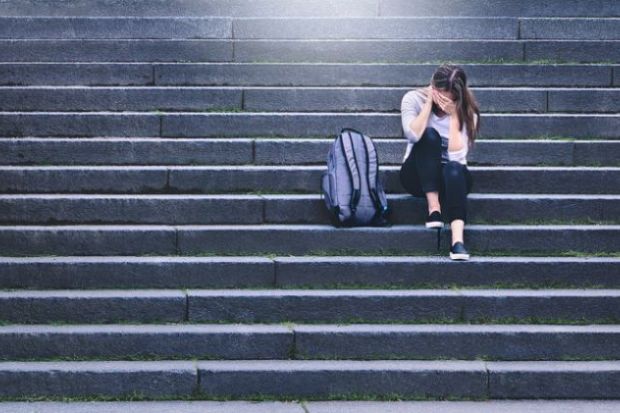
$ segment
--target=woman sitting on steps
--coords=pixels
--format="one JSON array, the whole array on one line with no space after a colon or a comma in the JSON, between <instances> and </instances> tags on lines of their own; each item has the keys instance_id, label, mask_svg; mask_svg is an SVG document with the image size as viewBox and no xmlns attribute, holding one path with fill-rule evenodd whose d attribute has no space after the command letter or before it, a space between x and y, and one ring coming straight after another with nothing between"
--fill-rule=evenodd
<instances>
[{"instance_id":1,"label":"woman sitting on steps","mask_svg":"<svg viewBox=\"0 0 620 413\"><path fill-rule=\"evenodd\" d=\"M463 235L466 218L466 198L471 189L473 181L467 166L467 155L469 147L473 144L479 129L479 109L475 99L468 87L465 73L462 68L452 65L442 65L435 70L429 86L410 91L404 95L401 105L401 115L404 134L409 141L400 172L400 180L405 189L414 196L427 198L428 207L427 228L442 228L445 216L450 224L452 235L450 258L456 260L467 260L470 256L465 248Z\"/></svg>"}]
</instances>

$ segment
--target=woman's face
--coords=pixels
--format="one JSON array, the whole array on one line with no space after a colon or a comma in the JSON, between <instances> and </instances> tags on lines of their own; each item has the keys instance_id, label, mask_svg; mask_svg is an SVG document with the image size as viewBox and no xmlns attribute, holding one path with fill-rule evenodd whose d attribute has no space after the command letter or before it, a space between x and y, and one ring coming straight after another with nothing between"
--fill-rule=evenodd
<instances>
[{"instance_id":1,"label":"woman's face","mask_svg":"<svg viewBox=\"0 0 620 413\"><path fill-rule=\"evenodd\" d=\"M448 91L435 88L434 86L433 89L435 92L452 101L455 101L455 97L453 92Z\"/></svg>"}]
</instances>

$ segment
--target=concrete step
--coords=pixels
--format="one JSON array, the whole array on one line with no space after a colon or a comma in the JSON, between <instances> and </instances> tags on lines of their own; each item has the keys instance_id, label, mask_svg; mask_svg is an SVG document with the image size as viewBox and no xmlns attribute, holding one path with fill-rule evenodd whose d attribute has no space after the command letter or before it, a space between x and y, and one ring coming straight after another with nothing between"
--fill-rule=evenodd
<instances>
[{"instance_id":1,"label":"concrete step","mask_svg":"<svg viewBox=\"0 0 620 413\"><path fill-rule=\"evenodd\" d=\"M207 194L236 193L305 193L320 194L320 177L326 170L326 166L311 166L6 166L0 167L0 191L4 193L161 193ZM470 166L474 182L473 191L479 193L603 194L617 194L620 187L620 167L502 167ZM383 166L379 174L388 193L404 193L399 176L400 166Z\"/></svg>"},{"instance_id":2,"label":"concrete step","mask_svg":"<svg viewBox=\"0 0 620 413\"><path fill-rule=\"evenodd\" d=\"M330 224L331 215L319 195L117 195L22 194L18 195L0 195L0 225L45 224L210 224ZM611 223L620 224L620 195L543 195L521 194L471 194L468 198L468 222L473 224L540 223ZM392 224L424 224L428 214L426 200L407 195L390 195L387 200L392 211L389 220Z\"/></svg>"},{"instance_id":3,"label":"concrete step","mask_svg":"<svg viewBox=\"0 0 620 413\"><path fill-rule=\"evenodd\" d=\"M516 18L471 18L437 17L431 18L395 17L352 18L343 16L334 18L248 18L202 17L97 17L0 17L0 38L27 39L104 39L149 38L166 39L211 38L234 39L476 39L518 39L520 21ZM617 25L614 21L599 19L576 19L576 29L570 38L590 38L597 25L603 25L603 29L612 34ZM524 28L523 38L538 38L535 30L539 24L544 24L550 19L541 19ZM548 37L542 32L542 38ZM604 39L614 39L608 36Z\"/></svg>"},{"instance_id":4,"label":"concrete step","mask_svg":"<svg viewBox=\"0 0 620 413\"><path fill-rule=\"evenodd\" d=\"M158 401L100 402L91 401L83 402L75 401L70 403L49 401L29 402L4 402L3 407L6 413L41 413L56 412L60 409L68 413L103 413L131 411L137 413L145 412L154 413L174 412L185 413L202 413L206 412L233 413L241 411L245 413L322 413L345 412L373 413L378 411L400 413L413 411L423 413L489 413L493 412L518 413L533 411L541 413L560 413L572 410L579 411L595 411L599 413L615 413L620 407L620 401L604 400L518 400L503 401L497 400L473 401L401 401L321 401L303 402L239 401Z\"/></svg>"},{"instance_id":5,"label":"concrete step","mask_svg":"<svg viewBox=\"0 0 620 413\"><path fill-rule=\"evenodd\" d=\"M0 326L0 360L27 360L67 358L80 359L122 360L127 359L245 359L287 359L292 354L294 334L291 329L280 325L179 325L164 324L162 325L78 325L74 326L24 325L14 325ZM600 332L610 331L602 327ZM590 338L596 343L596 337Z\"/></svg>"},{"instance_id":6,"label":"concrete step","mask_svg":"<svg viewBox=\"0 0 620 413\"><path fill-rule=\"evenodd\" d=\"M81 112L104 111L207 111L292 112L400 112L402 98L411 88L340 87L330 88L287 87L283 88L264 87L64 87L0 87L0 111L72 111ZM484 113L620 113L620 88L471 88Z\"/></svg>"},{"instance_id":7,"label":"concrete step","mask_svg":"<svg viewBox=\"0 0 620 413\"><path fill-rule=\"evenodd\" d=\"M564 17L575 16L579 17L594 16L607 17L620 16L620 9L618 5L601 0L596 0L587 4L574 0L565 1L553 0L544 5L531 1L514 2L505 0L498 3L496 2L490 3L484 0L462 1L455 4L450 0L433 1L429 0L379 0L379 15L384 16L441 16L447 14L461 16L522 16L533 17L537 16Z\"/></svg>"},{"instance_id":8,"label":"concrete step","mask_svg":"<svg viewBox=\"0 0 620 413\"><path fill-rule=\"evenodd\" d=\"M39 324L44 323L148 323L183 322L220 324L225 323L351 323L442 323L546 323L617 324L620 319L620 291L599 289L583 290L568 289L534 290L495 289L491 290L436 290L432 289L418 290L232 290L84 290L14 291L0 292L0 306L3 323Z\"/></svg>"},{"instance_id":9,"label":"concrete step","mask_svg":"<svg viewBox=\"0 0 620 413\"><path fill-rule=\"evenodd\" d=\"M555 18L475 17L412 17L344 18L340 16L332 18L269 18L233 19L234 38L239 39L249 38L254 39L407 39L411 38L422 39L515 39L615 40L620 39L620 23L619 19L599 18Z\"/></svg>"},{"instance_id":10,"label":"concrete step","mask_svg":"<svg viewBox=\"0 0 620 413\"><path fill-rule=\"evenodd\" d=\"M602 0L592 0L586 4L576 0L551 0L543 5L533 1L489 3L483 0L475 0L456 4L448 0L435 1L429 0L346 0L335 2L320 0L258 0L249 5L243 0L153 0L146 4L139 2L102 2L90 0L73 0L70 5L48 0L8 0L2 2L0 9L1 15L14 16L202 16L267 17L279 16L322 17L340 16L361 17L384 16L558 16L588 16L605 17L620 16L620 8L613 2Z\"/></svg>"},{"instance_id":11,"label":"concrete step","mask_svg":"<svg viewBox=\"0 0 620 413\"><path fill-rule=\"evenodd\" d=\"M295 337L295 358L303 359L465 359L508 360L522 361L529 360L557 360L603 358L618 359L620 354L619 339L620 325L601 326L497 325L320 325L295 325L293 329Z\"/></svg>"},{"instance_id":12,"label":"concrete step","mask_svg":"<svg viewBox=\"0 0 620 413\"><path fill-rule=\"evenodd\" d=\"M241 86L407 86L422 86L427 84L437 64L341 63L212 63L193 64L189 63L67 63L0 63L0 85L92 85L115 85L222 86L236 85ZM467 72L469 84L476 87L522 86L573 87L608 87L620 85L619 65L607 64L552 64L548 63L528 64L503 63L487 64L459 63Z\"/></svg>"},{"instance_id":13,"label":"concrete step","mask_svg":"<svg viewBox=\"0 0 620 413\"><path fill-rule=\"evenodd\" d=\"M186 321L187 317L187 294L180 290L117 290L113 291L99 290L64 291L56 290L52 291L27 291L0 292L0 305L3 322L28 323L115 323L119 322L150 323L176 323Z\"/></svg>"},{"instance_id":14,"label":"concrete step","mask_svg":"<svg viewBox=\"0 0 620 413\"><path fill-rule=\"evenodd\" d=\"M523 361L534 360L620 359L620 325L577 326L537 325L442 325L433 325L201 325L85 325L63 326L33 325L12 325L0 326L0 360L40 360L65 358L75 360L188 359L192 358L205 359L359 359L366 360L389 359L474 359Z\"/></svg>"},{"instance_id":15,"label":"concrete step","mask_svg":"<svg viewBox=\"0 0 620 413\"><path fill-rule=\"evenodd\" d=\"M582 141L556 140L512 140L478 139L468 154L468 165L513 165L528 166L545 165L550 166L571 165L620 166L620 142L612 140ZM325 164L327 154L334 139L256 139L254 143L254 163L268 165L296 165ZM4 151L10 158L11 165L27 161L29 153L34 158L39 151L46 150L48 163L54 163L50 155L55 153L52 142L44 139L29 144L27 140L16 139L9 142L18 142L18 149L13 146ZM380 158L381 165L402 165L407 140L402 139L373 139ZM75 163L80 157L80 150L72 145L71 151ZM31 148L40 142L50 142L39 149ZM6 142L0 139L0 147ZM3 156L0 150L0 163ZM27 155L20 159L19 154ZM128 154L133 155L129 149ZM133 156L134 160L139 156Z\"/></svg>"},{"instance_id":16,"label":"concrete step","mask_svg":"<svg viewBox=\"0 0 620 413\"><path fill-rule=\"evenodd\" d=\"M407 40L248 40L244 39L224 40L201 39L179 40L125 40L117 39L103 40L45 39L41 40L23 39L0 40L0 54L2 62L233 62L392 62L397 63L421 61L458 60L474 61L505 60L516 62L529 62L549 59L562 62L597 63L620 63L619 40Z\"/></svg>"},{"instance_id":17,"label":"concrete step","mask_svg":"<svg viewBox=\"0 0 620 413\"><path fill-rule=\"evenodd\" d=\"M233 60L233 42L228 40L201 39L179 40L161 40L157 39L127 40L121 39L101 40L45 39L41 40L21 39L0 40L0 59L4 62L164 62L221 62Z\"/></svg>"},{"instance_id":18,"label":"concrete step","mask_svg":"<svg viewBox=\"0 0 620 413\"><path fill-rule=\"evenodd\" d=\"M570 39L593 40L607 40L618 39L620 35L620 19L615 19L603 18L599 19L585 18L524 18L519 20L520 29L519 34L521 39Z\"/></svg>"},{"instance_id":19,"label":"concrete step","mask_svg":"<svg viewBox=\"0 0 620 413\"><path fill-rule=\"evenodd\" d=\"M468 40L294 40L234 40L234 62L354 62L367 61L398 62L446 60L450 59L476 61L483 60L535 61L543 59L548 59L566 62L594 63L598 62L619 63L620 54L617 41L550 40L546 41L530 40L488 40L482 41ZM38 59L57 61L58 57L48 58L44 54Z\"/></svg>"},{"instance_id":20,"label":"concrete step","mask_svg":"<svg viewBox=\"0 0 620 413\"><path fill-rule=\"evenodd\" d=\"M83 165L87 166L106 165L249 165L325 165L326 156L334 139L281 139L153 138L111 138L0 138L0 165ZM467 159L469 165L525 166L620 166L620 141L612 140L571 141L567 140L497 140L479 139L471 149ZM375 139L374 143L379 154L381 165L401 165L405 151L406 139Z\"/></svg>"},{"instance_id":21,"label":"concrete step","mask_svg":"<svg viewBox=\"0 0 620 413\"><path fill-rule=\"evenodd\" d=\"M168 399L185 397L241 399L253 397L319 399L317 400L357 398L361 394L374 399L384 397L446 399L586 398L591 399L606 399L617 398L617 385L620 374L620 362L597 361L581 362L510 362L452 361L348 361L237 360L233 361L173 362L5 362L0 364L0 393L5 397L67 396L80 397L102 396L119 398L156 397L166 394Z\"/></svg>"},{"instance_id":22,"label":"concrete step","mask_svg":"<svg viewBox=\"0 0 620 413\"><path fill-rule=\"evenodd\" d=\"M267 18L233 19L233 31L235 39L390 39L457 39L461 40L470 39L475 40L490 39L515 40L519 38L519 20L515 18L489 17L421 17L395 17L351 18L340 16L336 16L329 18ZM606 24L607 30L613 30L615 25ZM586 34L590 28L586 26L581 29Z\"/></svg>"},{"instance_id":23,"label":"concrete step","mask_svg":"<svg viewBox=\"0 0 620 413\"><path fill-rule=\"evenodd\" d=\"M232 19L223 17L189 17L177 18L165 17L58 17L13 17L1 16L0 21L0 38L5 39L194 39L227 39L232 38Z\"/></svg>"},{"instance_id":24,"label":"concrete step","mask_svg":"<svg viewBox=\"0 0 620 413\"><path fill-rule=\"evenodd\" d=\"M218 137L321 137L332 136L346 126L356 128L373 137L403 138L400 113L292 112L215 112L211 113L177 112L0 112L0 136L17 137L21 136L32 137L100 137L104 136L121 137ZM487 138L536 138L552 136L585 139L600 138L619 139L620 114L582 114L564 113L542 114L490 114L481 117L481 136Z\"/></svg>"},{"instance_id":25,"label":"concrete step","mask_svg":"<svg viewBox=\"0 0 620 413\"><path fill-rule=\"evenodd\" d=\"M190 396L196 389L198 381L198 373L195 361L128 362L124 361L116 362L105 361L103 362L8 362L0 363L0 398L22 398L50 396L63 397L114 397L119 398L139 395L144 397L173 399Z\"/></svg>"},{"instance_id":26,"label":"concrete step","mask_svg":"<svg viewBox=\"0 0 620 413\"><path fill-rule=\"evenodd\" d=\"M256 144L254 139L238 139L128 138L110 138L0 138L0 165L7 165L101 165L151 165L156 164L179 165L216 165L220 164L235 165L245 165L255 163L253 150ZM585 163L588 158L592 162L599 162L600 156L590 155L590 152L599 152L593 147L588 151L582 151L581 160ZM318 152L322 152L320 162L325 163L325 155L329 149L329 143L326 139L317 151L316 163L319 163ZM600 142L592 142L597 147L602 147L600 152L614 154L614 147ZM404 151L403 141L398 141L398 150ZM561 150L562 154L572 151ZM616 141L605 141L612 144ZM310 141L308 146L314 147ZM262 163L269 163L266 159ZM569 159L567 155L562 158Z\"/></svg>"},{"instance_id":27,"label":"concrete step","mask_svg":"<svg viewBox=\"0 0 620 413\"><path fill-rule=\"evenodd\" d=\"M275 257L271 258L254 256L244 257L118 256L98 257L61 256L57 257L0 257L0 289L78 289L199 288L430 288L471 287L509 288L620 288L620 279L617 275L620 268L620 257L475 257L469 262L453 262L445 256L394 257L390 256Z\"/></svg>"},{"instance_id":28,"label":"concrete step","mask_svg":"<svg viewBox=\"0 0 620 413\"><path fill-rule=\"evenodd\" d=\"M5 255L13 256L50 255L220 255L252 255L273 254L296 255L399 254L423 255L438 253L438 243L443 256L449 250L450 237L447 233L438 241L437 232L429 230L420 225L397 225L390 227L362 227L343 229L325 225L214 225L210 226L190 225L185 226L143 225L19 226L0 226L0 247ZM553 255L561 252L570 251L582 253L617 254L617 246L620 239L620 225L468 225L466 232L466 240L469 250L475 254L482 255L490 253L533 255Z\"/></svg>"},{"instance_id":29,"label":"concrete step","mask_svg":"<svg viewBox=\"0 0 620 413\"><path fill-rule=\"evenodd\" d=\"M290 1L274 0L258 0L250 4L243 0L151 0L148 5L138 2L103 2L88 0L77 0L68 5L51 1L29 0L22 1L10 0L1 5L0 11L3 15L22 16L138 16L231 16L239 17L244 16L252 17L265 16L329 16L345 14L352 17L363 16L377 16L378 4L377 0L345 0L337 2L327 2L323 0L294 0Z\"/></svg>"},{"instance_id":30,"label":"concrete step","mask_svg":"<svg viewBox=\"0 0 620 413\"><path fill-rule=\"evenodd\" d=\"M616 290L463 290L459 291L439 290L276 290L255 291L245 290L189 290L188 295L188 320L202 322L220 322L265 323L291 321L305 323L357 323L361 322L380 323L390 323L433 322L486 323L490 320L565 320L600 323L617 323L620 318L618 307L620 293ZM32 321L27 310L16 312L21 313L14 322Z\"/></svg>"}]
</instances>

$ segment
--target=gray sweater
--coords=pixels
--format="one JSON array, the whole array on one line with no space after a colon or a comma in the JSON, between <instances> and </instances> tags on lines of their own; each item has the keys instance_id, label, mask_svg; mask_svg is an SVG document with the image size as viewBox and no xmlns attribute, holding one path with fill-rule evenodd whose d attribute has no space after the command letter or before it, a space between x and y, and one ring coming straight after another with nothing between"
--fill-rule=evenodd
<instances>
[{"instance_id":1,"label":"gray sweater","mask_svg":"<svg viewBox=\"0 0 620 413\"><path fill-rule=\"evenodd\" d=\"M422 137L416 135L409 127L410 123L419 115L426 101L426 93L425 88L419 88L407 92L403 97L401 103L401 117L404 134L408 141L406 151L402 162L406 160L415 144ZM450 115L438 116L431 112L427 125L436 129L442 138L442 162L455 161L465 165L467 164L468 143L466 124L464 123L461 132L461 137L463 145L462 149L458 151L448 151L448 142L450 119Z\"/></svg>"}]
</instances>

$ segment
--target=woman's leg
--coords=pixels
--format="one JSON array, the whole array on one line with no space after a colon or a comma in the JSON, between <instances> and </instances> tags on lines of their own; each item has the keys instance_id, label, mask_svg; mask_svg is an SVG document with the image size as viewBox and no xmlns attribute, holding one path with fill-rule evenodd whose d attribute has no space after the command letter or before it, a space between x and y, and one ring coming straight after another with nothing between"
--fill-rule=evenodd
<instances>
[{"instance_id":1,"label":"woman's leg","mask_svg":"<svg viewBox=\"0 0 620 413\"><path fill-rule=\"evenodd\" d=\"M464 226L467 219L467 208L466 210L467 194L471 191L472 181L471 176L466 166L457 162L451 161L444 165L443 169L444 187L444 210L450 223L452 232L452 246L457 242L464 242Z\"/></svg>"},{"instance_id":2,"label":"woman's leg","mask_svg":"<svg viewBox=\"0 0 620 413\"><path fill-rule=\"evenodd\" d=\"M415 144L412 152L415 162L414 162L416 173L419 178L420 188L427 200L429 216L432 211L441 212L441 207L439 199L439 191L441 187L441 138L436 129L428 127L425 130L420 140Z\"/></svg>"}]
</instances>

